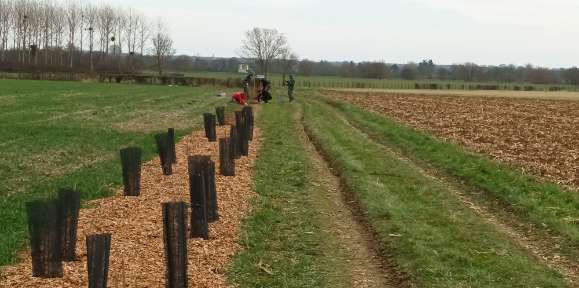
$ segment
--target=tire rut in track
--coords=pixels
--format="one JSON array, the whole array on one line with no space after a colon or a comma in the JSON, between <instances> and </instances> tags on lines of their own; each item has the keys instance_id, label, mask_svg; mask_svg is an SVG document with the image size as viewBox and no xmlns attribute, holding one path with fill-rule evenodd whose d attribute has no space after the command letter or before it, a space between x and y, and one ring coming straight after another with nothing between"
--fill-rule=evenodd
<instances>
[{"instance_id":1,"label":"tire rut in track","mask_svg":"<svg viewBox=\"0 0 579 288\"><path fill-rule=\"evenodd\" d=\"M345 253L351 273L353 287L413 287L407 277L403 275L394 263L385 256L383 245L378 239L377 235L365 218L353 195L342 185L336 171L331 168L323 156L315 142L311 140L311 134L307 132L303 124L301 110L294 115L294 123L306 150L312 160L313 166L327 192L322 197L326 202L332 222L327 224L339 241Z\"/></svg>"},{"instance_id":2,"label":"tire rut in track","mask_svg":"<svg viewBox=\"0 0 579 288\"><path fill-rule=\"evenodd\" d=\"M359 132L373 142L383 148L384 151L397 159L406 163L415 169L427 178L445 187L451 192L467 207L473 210L488 223L501 233L508 236L511 241L524 249L532 256L544 265L558 272L574 287L579 287L579 263L557 252L558 247L555 236L548 239L544 236L537 233L533 233L523 227L529 227L529 224L516 219L517 218L506 211L497 212L498 207L490 207L480 204L468 194L471 189L459 183L457 180L442 174L434 168L430 167L425 163L416 163L419 162L405 156L391 148L378 142L375 137L366 133L354 125L340 112L332 108L340 120L353 129Z\"/></svg>"}]
</instances>

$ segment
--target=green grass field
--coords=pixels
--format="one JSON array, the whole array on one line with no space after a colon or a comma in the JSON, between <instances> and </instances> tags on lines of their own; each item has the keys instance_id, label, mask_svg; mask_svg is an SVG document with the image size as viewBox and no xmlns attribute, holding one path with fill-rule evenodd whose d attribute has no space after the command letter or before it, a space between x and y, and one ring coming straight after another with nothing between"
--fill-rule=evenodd
<instances>
[{"instance_id":1,"label":"green grass field","mask_svg":"<svg viewBox=\"0 0 579 288\"><path fill-rule=\"evenodd\" d=\"M83 199L92 199L108 195L121 184L118 150L129 145L135 145L144 148L144 158L152 158L155 150L153 134L173 126L179 136L201 125L201 113L214 111L214 106L225 104L227 99L216 97L214 88L203 88L90 84L75 82L55 82L12 80L0 80L0 235L0 266L14 261L15 252L22 247L27 233L24 209L24 203L29 200L50 195L59 187L66 186L77 187L82 193Z\"/></svg>"}]
</instances>

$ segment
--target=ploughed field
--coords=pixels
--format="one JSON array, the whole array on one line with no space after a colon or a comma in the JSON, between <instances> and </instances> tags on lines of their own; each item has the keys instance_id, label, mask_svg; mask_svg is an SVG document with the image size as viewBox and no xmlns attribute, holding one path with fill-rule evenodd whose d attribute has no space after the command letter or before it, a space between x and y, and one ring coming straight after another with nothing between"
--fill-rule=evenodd
<instances>
[{"instance_id":1,"label":"ploughed field","mask_svg":"<svg viewBox=\"0 0 579 288\"><path fill-rule=\"evenodd\" d=\"M482 97L475 96L463 97L439 95L415 95L404 93L376 92L324 91L325 95L339 98L354 104L359 107L384 115L396 121L465 147L470 150L489 155L496 159L510 163L534 174L564 185L579 187L579 172L577 166L579 156L579 102L562 100L548 100L544 98L506 97Z\"/></svg>"}]
</instances>

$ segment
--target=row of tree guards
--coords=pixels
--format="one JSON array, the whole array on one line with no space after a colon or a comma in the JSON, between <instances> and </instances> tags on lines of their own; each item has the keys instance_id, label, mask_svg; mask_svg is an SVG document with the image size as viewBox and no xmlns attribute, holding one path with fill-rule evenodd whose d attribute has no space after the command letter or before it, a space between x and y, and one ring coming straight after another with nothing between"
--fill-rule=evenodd
<instances>
[{"instance_id":1,"label":"row of tree guards","mask_svg":"<svg viewBox=\"0 0 579 288\"><path fill-rule=\"evenodd\" d=\"M189 183L190 203L180 202L162 203L166 265L166 287L187 287L187 238L209 239L208 224L219 220L215 175L216 169L215 164L208 155L195 155L187 157ZM56 199L40 200L27 203L27 211L32 259L33 277L48 278L63 278L63 262L76 260L77 229L80 205L80 191L68 188L58 191ZM235 160L248 155L250 142L253 138L254 120L252 106L246 106L240 111L235 111L235 125L230 125L229 134L219 140L219 149L220 173L224 176L235 176ZM89 288L107 288L110 249L112 240L112 234L100 234L86 236ZM138 147L131 147L120 150L124 197L139 197L141 190L142 149ZM172 166L176 163L175 132L171 127L167 132L154 135L161 164L162 173L167 176L172 175ZM207 113L203 114L206 138L211 142L217 142L216 125L225 126L225 107L216 107L216 114Z\"/></svg>"}]
</instances>

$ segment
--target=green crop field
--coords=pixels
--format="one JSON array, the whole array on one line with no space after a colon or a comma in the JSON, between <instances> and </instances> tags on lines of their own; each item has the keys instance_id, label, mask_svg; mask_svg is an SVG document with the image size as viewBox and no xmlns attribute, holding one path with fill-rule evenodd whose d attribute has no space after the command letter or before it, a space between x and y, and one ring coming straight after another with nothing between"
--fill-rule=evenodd
<instances>
[{"instance_id":1,"label":"green crop field","mask_svg":"<svg viewBox=\"0 0 579 288\"><path fill-rule=\"evenodd\" d=\"M164 131L172 125L179 135L201 126L201 113L214 111L214 106L225 103L226 99L216 97L216 89L207 88L89 84L76 82L54 82L15 80L0 80L0 235L0 266L12 261L16 251L23 245L26 233L24 202L39 197L45 197L56 191L57 187L67 186L76 187L83 192L83 199L92 199L108 195L121 184L118 150L129 145L136 145L144 148L145 158L151 158L155 151L153 136L155 132Z\"/></svg>"}]
</instances>

